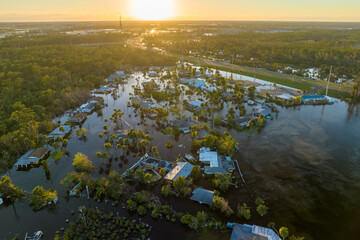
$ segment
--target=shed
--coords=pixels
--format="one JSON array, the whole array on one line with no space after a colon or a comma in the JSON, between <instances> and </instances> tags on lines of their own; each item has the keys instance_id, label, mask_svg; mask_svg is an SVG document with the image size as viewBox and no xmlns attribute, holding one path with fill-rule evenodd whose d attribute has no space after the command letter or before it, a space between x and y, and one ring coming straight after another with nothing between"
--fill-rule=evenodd
<instances>
[{"instance_id":1,"label":"shed","mask_svg":"<svg viewBox=\"0 0 360 240\"><path fill-rule=\"evenodd\" d=\"M194 201L196 201L200 203L201 204L208 204L208 205L212 204L213 200L214 192L212 191L201 188L195 188L193 192L193 194L190 199Z\"/></svg>"}]
</instances>

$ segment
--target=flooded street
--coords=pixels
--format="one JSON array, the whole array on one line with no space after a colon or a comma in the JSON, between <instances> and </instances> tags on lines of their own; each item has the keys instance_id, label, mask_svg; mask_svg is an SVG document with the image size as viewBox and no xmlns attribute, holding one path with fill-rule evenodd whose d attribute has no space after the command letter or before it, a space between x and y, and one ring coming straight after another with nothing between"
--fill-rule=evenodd
<instances>
[{"instance_id":1,"label":"flooded street","mask_svg":"<svg viewBox=\"0 0 360 240\"><path fill-rule=\"evenodd\" d=\"M304 236L308 239L360 239L360 106L351 106L340 101L332 105L322 106L301 106L294 108L279 108L279 113L273 120L269 120L264 128L255 133L239 132L221 127L217 130L228 131L239 143L240 150L232 157L238 161L246 182L237 189L233 188L224 195L234 210L238 203L248 201L258 196L263 197L269 207L268 214L262 218L253 218L250 222L259 225L266 225L271 221L276 222L276 227L285 226L295 229L299 236ZM0 239L9 239L19 232L22 239L26 232L31 233L41 229L44 233L44 239L52 239L56 230L66 226L65 220L74 218L71 214L71 210L75 210L82 205L102 208L114 212L118 211L120 215L129 216L128 212L120 206L116 207L84 198L68 198L64 186L59 183L68 173L74 171L72 163L75 154L79 152L86 154L95 166L94 177L103 176L114 170L122 173L136 162L142 154L135 155L131 153L121 160L114 151L114 160L97 159L96 152L104 152L104 139L99 139L98 134L103 132L104 119L109 119L115 107L125 112L123 119L136 130L141 129L154 137L147 150L156 145L163 160L174 161L179 154L183 155L190 152L191 139L189 135L180 135L179 139L175 139L160 132L155 125L155 121L147 119L145 125L128 104L129 98L134 91L131 85L137 84L134 76L125 84L119 86L115 100L111 95L103 95L107 107L103 108L103 117L93 113L82 126L88 130L85 139L80 139L74 131L66 149L70 154L56 161L50 158L47 160L50 170L50 178L47 180L42 166L25 171L16 171L15 167L7 173L15 184L29 193L35 186L40 185L47 189L52 188L58 191L59 201L55 207L34 212L27 202L17 202L12 206L0 206ZM190 231L180 223L172 224L165 220L154 221L149 214L142 220L154 226L150 235L151 239L161 239L166 236L175 239L229 239L229 235L225 234L220 236L204 233L200 236ZM179 211L196 211L205 207L186 199L176 202L170 198L171 204ZM174 147L170 149L164 146L171 139L174 143ZM123 128L130 130L126 124L122 123ZM60 120L66 119L70 115L66 114ZM136 73L136 77L142 77L142 73ZM244 222L235 217L233 221ZM224 118L227 111L221 111Z\"/></svg>"}]
</instances>

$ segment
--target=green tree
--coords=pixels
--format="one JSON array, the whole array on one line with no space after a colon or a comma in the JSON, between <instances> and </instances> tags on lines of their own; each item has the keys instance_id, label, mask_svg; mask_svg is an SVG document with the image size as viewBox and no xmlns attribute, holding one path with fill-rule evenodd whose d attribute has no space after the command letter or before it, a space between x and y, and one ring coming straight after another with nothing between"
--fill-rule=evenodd
<instances>
[{"instance_id":1,"label":"green tree","mask_svg":"<svg viewBox=\"0 0 360 240\"><path fill-rule=\"evenodd\" d=\"M89 160L87 156L81 153L77 153L75 156L74 160L72 165L75 167L76 171L81 172L85 172L89 173L93 172L94 168L94 166L90 160Z\"/></svg>"},{"instance_id":2,"label":"green tree","mask_svg":"<svg viewBox=\"0 0 360 240\"><path fill-rule=\"evenodd\" d=\"M284 227L281 227L279 230L280 237L283 239L286 239L289 235L289 233L288 228Z\"/></svg>"},{"instance_id":3,"label":"green tree","mask_svg":"<svg viewBox=\"0 0 360 240\"><path fill-rule=\"evenodd\" d=\"M197 165L193 167L191 173L191 177L195 180L196 180L202 177L201 170L200 166L198 165Z\"/></svg>"},{"instance_id":4,"label":"green tree","mask_svg":"<svg viewBox=\"0 0 360 240\"><path fill-rule=\"evenodd\" d=\"M216 174L212 182L213 182L214 187L224 192L226 192L228 189L231 183L232 179L230 175L228 174Z\"/></svg>"}]
</instances>

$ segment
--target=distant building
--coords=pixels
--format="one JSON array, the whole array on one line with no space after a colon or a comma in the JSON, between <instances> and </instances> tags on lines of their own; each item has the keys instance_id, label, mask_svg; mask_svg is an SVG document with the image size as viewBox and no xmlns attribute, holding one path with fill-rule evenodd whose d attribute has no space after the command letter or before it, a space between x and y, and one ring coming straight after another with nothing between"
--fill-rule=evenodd
<instances>
[{"instance_id":1,"label":"distant building","mask_svg":"<svg viewBox=\"0 0 360 240\"><path fill-rule=\"evenodd\" d=\"M196 110L200 110L204 107L201 106L202 102L198 100L193 100L195 101L190 101L185 104L185 106L188 110L192 111Z\"/></svg>"},{"instance_id":2,"label":"distant building","mask_svg":"<svg viewBox=\"0 0 360 240\"><path fill-rule=\"evenodd\" d=\"M194 125L195 124L194 122L183 119L184 120L175 120L170 122L171 126L176 126L180 129L179 130L186 134L190 132L190 127Z\"/></svg>"},{"instance_id":3,"label":"distant building","mask_svg":"<svg viewBox=\"0 0 360 240\"><path fill-rule=\"evenodd\" d=\"M208 204L208 205L212 204L213 200L214 192L212 191L201 188L195 188L192 194L191 200L199 202L201 204Z\"/></svg>"},{"instance_id":4,"label":"distant building","mask_svg":"<svg viewBox=\"0 0 360 240\"><path fill-rule=\"evenodd\" d=\"M191 174L192 168L195 167L191 164L187 162L178 162L176 166L176 167L169 171L169 172L164 178L164 179L172 181L176 180L178 177L183 176L186 178Z\"/></svg>"},{"instance_id":5,"label":"distant building","mask_svg":"<svg viewBox=\"0 0 360 240\"><path fill-rule=\"evenodd\" d=\"M328 100L331 99L323 95L305 95L307 96L302 96L302 100L303 104L314 104L323 103L327 103L331 102Z\"/></svg>"},{"instance_id":6,"label":"distant building","mask_svg":"<svg viewBox=\"0 0 360 240\"><path fill-rule=\"evenodd\" d=\"M234 223L227 223L228 227L232 227L233 228L230 240L281 240L281 238L271 229L255 225L240 224Z\"/></svg>"},{"instance_id":7,"label":"distant building","mask_svg":"<svg viewBox=\"0 0 360 240\"><path fill-rule=\"evenodd\" d=\"M239 117L232 119L232 121L236 122L234 123L242 127L249 127L249 122L255 122L257 119L257 117L252 115L244 115L246 116ZM228 120L227 118L222 121L224 124L228 124Z\"/></svg>"},{"instance_id":8,"label":"distant building","mask_svg":"<svg viewBox=\"0 0 360 240\"><path fill-rule=\"evenodd\" d=\"M154 77L158 75L158 73L154 71L150 71L146 74L150 77Z\"/></svg>"},{"instance_id":9,"label":"distant building","mask_svg":"<svg viewBox=\"0 0 360 240\"><path fill-rule=\"evenodd\" d=\"M24 168L28 167L32 165L37 165L39 164L41 160L46 159L49 155L50 149L49 149L45 147L41 147L39 148L30 150L21 157L18 160L15 165L19 168Z\"/></svg>"}]
</instances>

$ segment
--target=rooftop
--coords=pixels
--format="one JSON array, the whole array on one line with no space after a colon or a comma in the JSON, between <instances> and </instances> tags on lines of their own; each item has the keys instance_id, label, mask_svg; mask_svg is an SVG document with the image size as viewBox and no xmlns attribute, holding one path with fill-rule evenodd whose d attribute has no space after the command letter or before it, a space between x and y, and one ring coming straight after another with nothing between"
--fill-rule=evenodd
<instances>
[{"instance_id":1,"label":"rooftop","mask_svg":"<svg viewBox=\"0 0 360 240\"><path fill-rule=\"evenodd\" d=\"M188 177L191 173L192 168L195 167L191 164L186 162L178 162L176 167L171 170L170 171L165 177L165 179L173 181L177 179L180 176Z\"/></svg>"},{"instance_id":2,"label":"rooftop","mask_svg":"<svg viewBox=\"0 0 360 240\"><path fill-rule=\"evenodd\" d=\"M201 204L212 204L214 193L215 192L211 191L201 188L195 188L193 192L193 194L191 198L190 198L191 200L199 202Z\"/></svg>"},{"instance_id":3,"label":"rooftop","mask_svg":"<svg viewBox=\"0 0 360 240\"><path fill-rule=\"evenodd\" d=\"M210 164L210 167L219 167L218 159L218 155L217 152L211 151L200 151L199 156L199 160L202 162Z\"/></svg>"},{"instance_id":4,"label":"rooftop","mask_svg":"<svg viewBox=\"0 0 360 240\"><path fill-rule=\"evenodd\" d=\"M15 165L18 166L26 166L32 164L37 164L39 160L43 158L43 157L51 150L45 147L41 147L39 148L30 150L21 157L20 157Z\"/></svg>"},{"instance_id":5,"label":"rooftop","mask_svg":"<svg viewBox=\"0 0 360 240\"><path fill-rule=\"evenodd\" d=\"M281 238L271 229L254 225L240 224L234 223L234 225L230 240L281 240Z\"/></svg>"}]
</instances>

